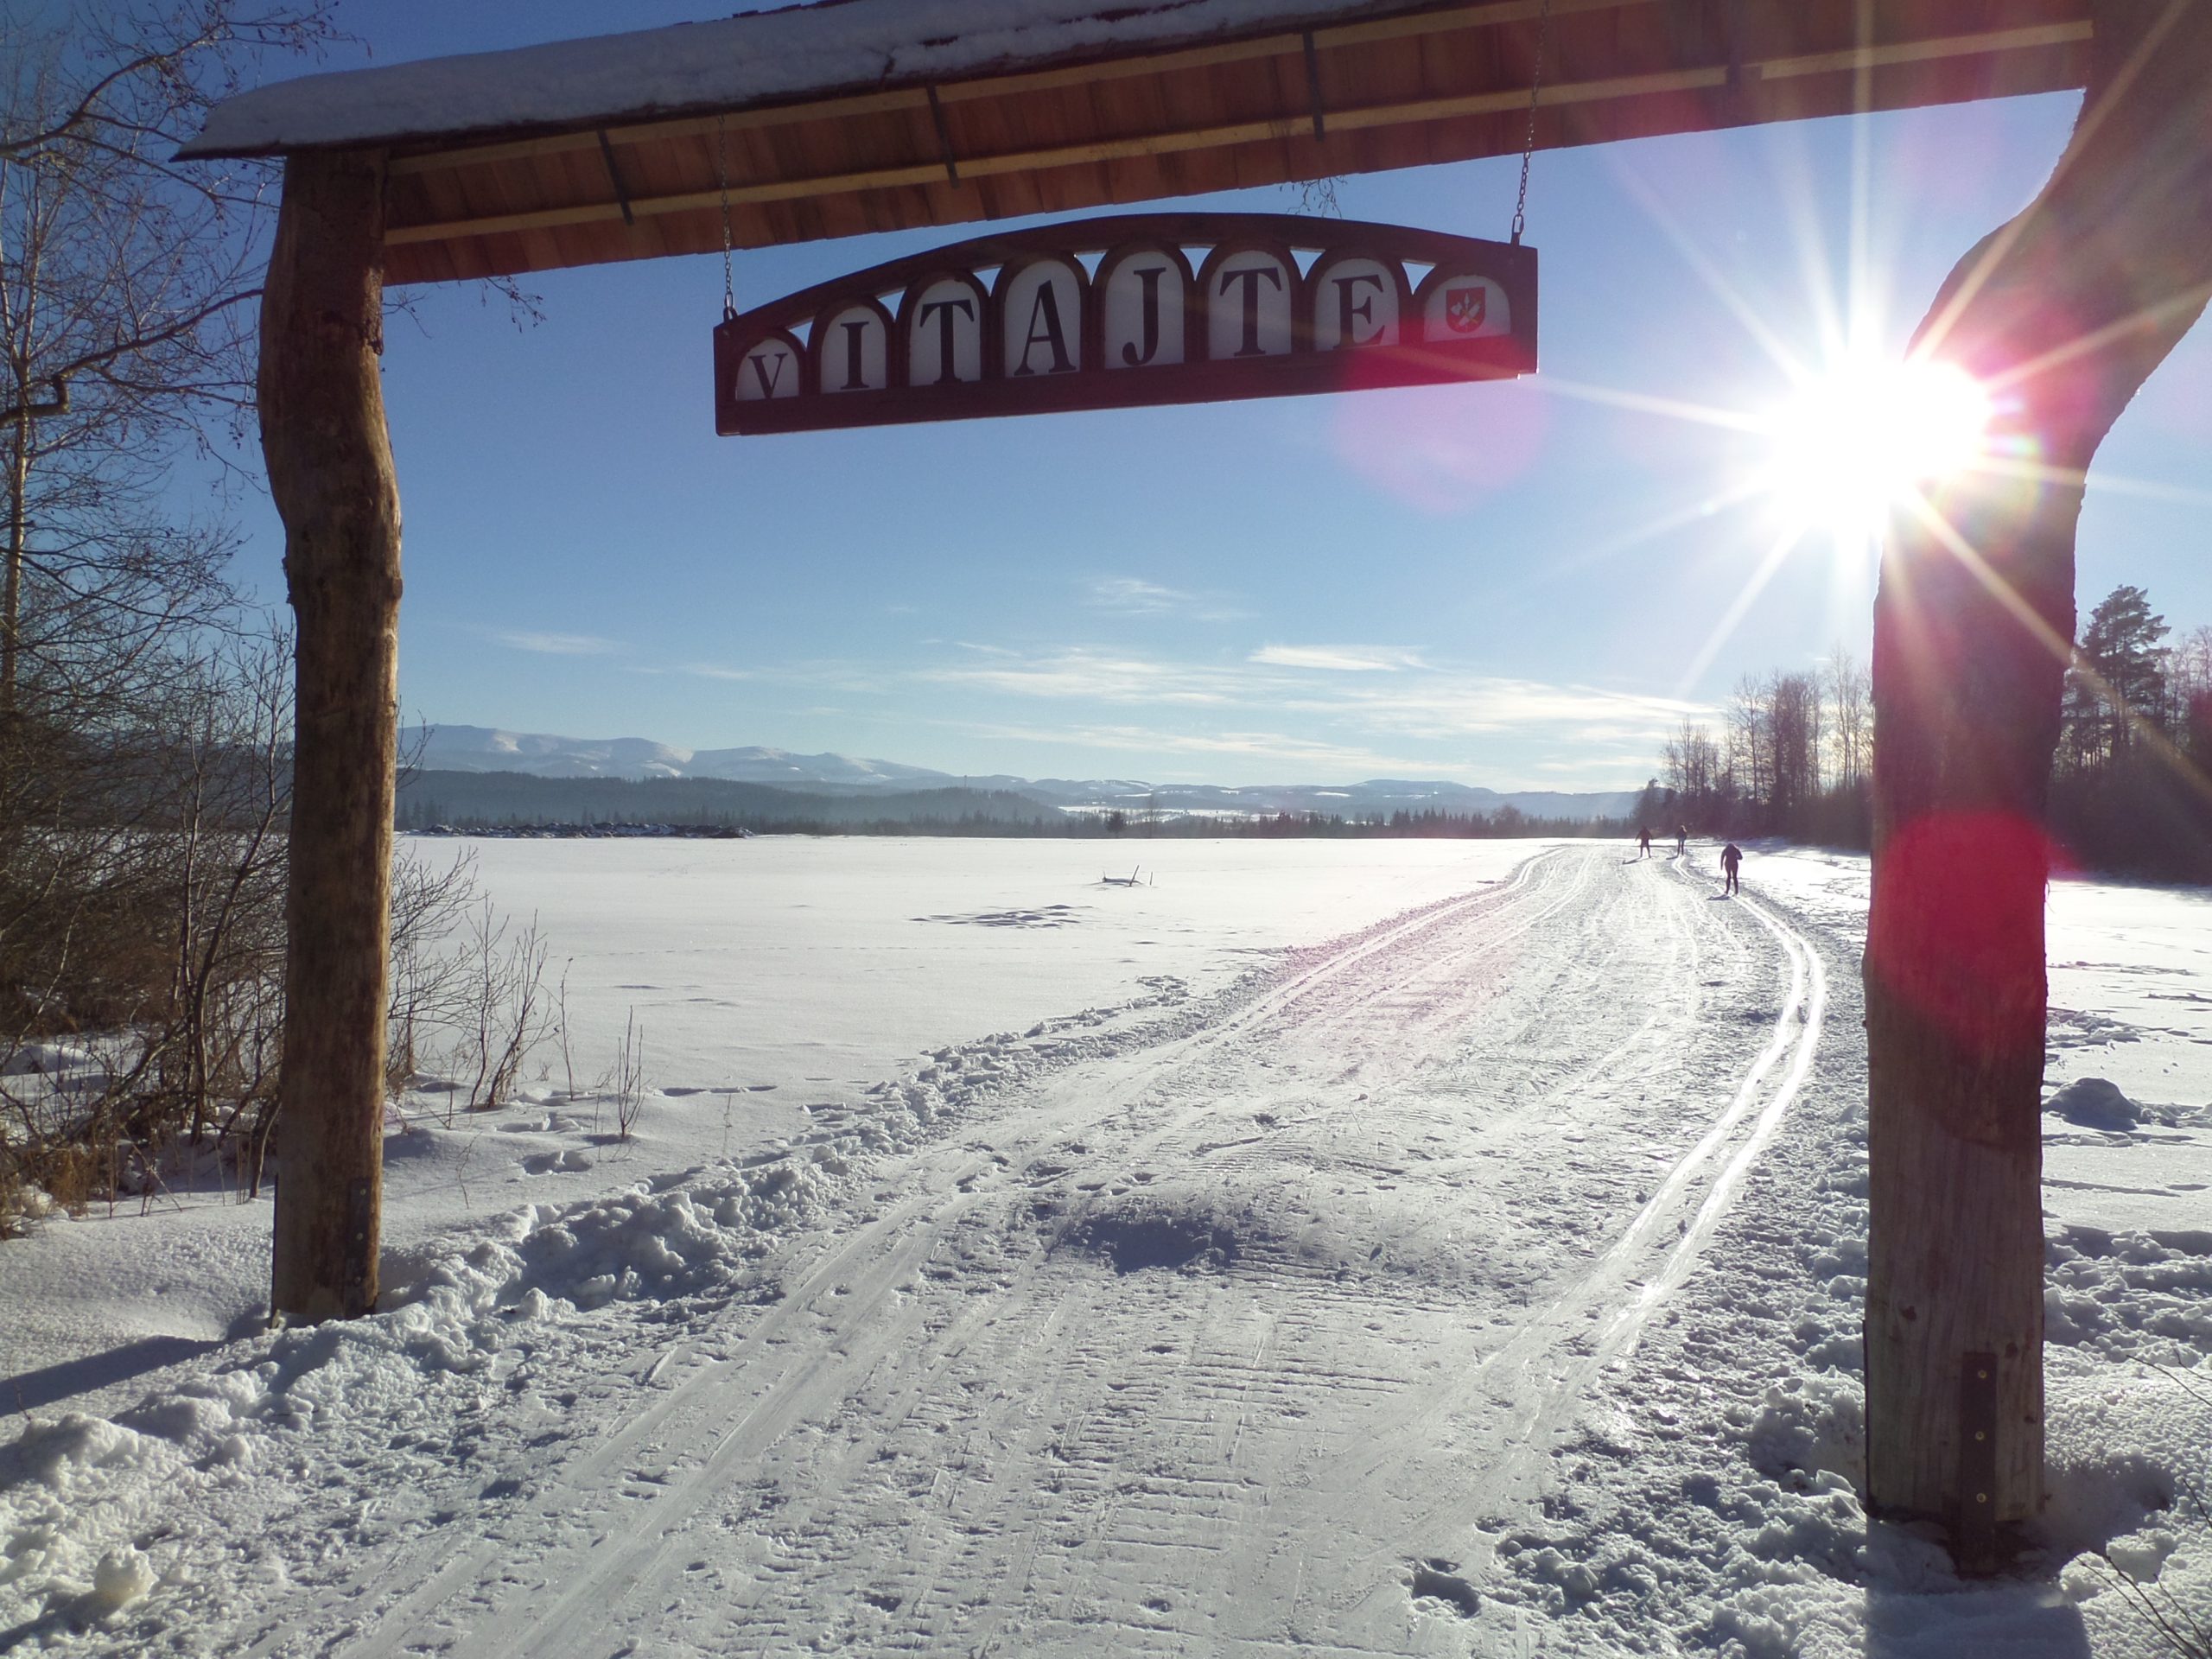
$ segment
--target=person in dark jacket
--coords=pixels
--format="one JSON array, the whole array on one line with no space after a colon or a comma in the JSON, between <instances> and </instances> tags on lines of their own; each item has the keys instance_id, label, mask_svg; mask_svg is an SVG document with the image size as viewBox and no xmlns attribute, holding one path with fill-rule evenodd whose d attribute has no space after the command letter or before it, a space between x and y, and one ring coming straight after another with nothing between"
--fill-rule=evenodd
<instances>
[{"instance_id":1,"label":"person in dark jacket","mask_svg":"<svg viewBox=\"0 0 2212 1659\"><path fill-rule=\"evenodd\" d=\"M1732 842L1725 846L1721 855L1721 861L1725 876L1724 893L1732 894L1740 892L1738 873L1743 856L1741 849Z\"/></svg>"}]
</instances>

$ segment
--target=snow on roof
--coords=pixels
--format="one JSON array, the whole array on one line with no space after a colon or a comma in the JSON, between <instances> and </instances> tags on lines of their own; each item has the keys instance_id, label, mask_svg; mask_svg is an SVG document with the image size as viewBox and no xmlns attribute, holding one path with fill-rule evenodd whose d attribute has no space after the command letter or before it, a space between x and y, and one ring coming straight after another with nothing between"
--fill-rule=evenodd
<instances>
[{"instance_id":1,"label":"snow on roof","mask_svg":"<svg viewBox=\"0 0 2212 1659\"><path fill-rule=\"evenodd\" d=\"M1403 0L825 0L817 3L626 34L302 77L248 92L219 103L181 157L262 155L321 146L363 145L525 129L591 127L1025 69L1086 54L1155 49L1410 8Z\"/></svg>"}]
</instances>

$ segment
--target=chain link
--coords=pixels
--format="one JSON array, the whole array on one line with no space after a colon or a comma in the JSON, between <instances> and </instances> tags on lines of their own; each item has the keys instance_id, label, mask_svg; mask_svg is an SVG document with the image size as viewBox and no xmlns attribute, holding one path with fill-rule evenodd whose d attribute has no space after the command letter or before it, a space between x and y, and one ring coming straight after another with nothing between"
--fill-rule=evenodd
<instances>
[{"instance_id":1,"label":"chain link","mask_svg":"<svg viewBox=\"0 0 2212 1659\"><path fill-rule=\"evenodd\" d=\"M718 114L716 128L716 172L720 198L724 283L724 317L726 321L734 319L738 314L734 300L731 229L725 143L725 118Z\"/></svg>"},{"instance_id":2,"label":"chain link","mask_svg":"<svg viewBox=\"0 0 2212 1659\"><path fill-rule=\"evenodd\" d=\"M1549 37L1550 0L1542 0L1537 50L1532 77L1528 119L1516 203L1511 223L1511 243L1519 246L1525 229L1525 213L1535 138L1539 99Z\"/></svg>"}]
</instances>

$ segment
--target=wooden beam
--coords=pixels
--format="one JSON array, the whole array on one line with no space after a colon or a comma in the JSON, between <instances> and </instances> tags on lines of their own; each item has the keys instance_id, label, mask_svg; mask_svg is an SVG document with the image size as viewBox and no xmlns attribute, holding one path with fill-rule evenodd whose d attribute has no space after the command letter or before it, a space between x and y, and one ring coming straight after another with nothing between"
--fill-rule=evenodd
<instances>
[{"instance_id":1,"label":"wooden beam","mask_svg":"<svg viewBox=\"0 0 2212 1659\"><path fill-rule=\"evenodd\" d=\"M2084 42L2093 38L2093 23L2084 21L1869 47L1766 60L1757 66L1761 79L1772 79L1914 64L1962 56L2025 50Z\"/></svg>"},{"instance_id":2,"label":"wooden beam","mask_svg":"<svg viewBox=\"0 0 2212 1659\"><path fill-rule=\"evenodd\" d=\"M1060 76L1088 80L1190 60L1223 61L1262 53L1305 54L1305 36L1291 35L1144 60L937 88L925 87L781 110L738 112L725 118L731 129L771 125L811 111L821 117L910 110L929 114L944 145L943 106L964 98L1059 85ZM1311 137L1314 119L1311 109L1297 115L959 158L960 176L984 177ZM1778 80L2076 44L2091 38L2091 24L2075 22L1767 60L1741 67L1763 80ZM717 208L726 195L718 188L393 226L386 235L393 246L537 231ZM933 184L947 175L943 153L936 159L807 177L733 183L725 194L732 206ZM1328 111L1328 128L1344 132L1501 113L1526 107L1526 89L1509 88ZM1537 102L1550 107L1722 89L1730 85L1731 67L1712 66L1544 86ZM408 158L393 164L395 171L425 172L433 168L522 159L602 144L596 131ZM1538 0L1503 0L1503 3L1313 32L1313 41L1377 38L1442 27L1452 19L1532 16ZM606 132L607 144L714 134L718 118L704 118ZM1621 0L1560 0L1562 9L1612 6Z\"/></svg>"},{"instance_id":3,"label":"wooden beam","mask_svg":"<svg viewBox=\"0 0 2212 1659\"><path fill-rule=\"evenodd\" d=\"M1184 72L1304 52L1307 35L1298 32L1020 74L969 79L937 85L934 95L945 105L1057 91L1119 79ZM639 144L750 130L929 108L931 88L917 86L709 115L607 125L603 130L613 145ZM1546 0L1491 0L1399 17L1311 30L1318 51L1535 19L1546 10ZM389 165L393 176L406 176L567 153L594 147L600 128L397 156ZM1649 6L1659 0L1548 0L1553 16Z\"/></svg>"},{"instance_id":4,"label":"wooden beam","mask_svg":"<svg viewBox=\"0 0 2212 1659\"><path fill-rule=\"evenodd\" d=\"M1255 121L959 159L963 177L988 176L1311 137L1310 112ZM940 182L945 173L941 159L833 175L733 184L728 188L632 199L628 208L639 217L710 210L726 200L734 206ZM612 221L622 217L621 204L607 201L394 227L386 232L387 244L397 245ZM1526 88L1512 89L1331 111L1330 127L1344 131L1524 110L1530 100ZM1725 84L1728 72L1722 67L1547 86L1538 99L1546 107L1714 88Z\"/></svg>"},{"instance_id":5,"label":"wooden beam","mask_svg":"<svg viewBox=\"0 0 2212 1659\"><path fill-rule=\"evenodd\" d=\"M397 629L400 593L398 499L380 394L383 157L374 153L320 150L288 158L280 217L263 299L257 401L270 489L286 530L284 568L296 626L293 801L289 837L284 1020L271 1304L276 1316L302 1323L371 1313L378 1301L390 893L397 741Z\"/></svg>"}]
</instances>

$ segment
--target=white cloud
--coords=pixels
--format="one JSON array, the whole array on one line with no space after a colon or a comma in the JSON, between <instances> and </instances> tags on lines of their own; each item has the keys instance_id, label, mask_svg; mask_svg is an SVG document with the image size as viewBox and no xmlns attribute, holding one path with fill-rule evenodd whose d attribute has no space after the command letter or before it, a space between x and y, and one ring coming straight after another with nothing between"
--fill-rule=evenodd
<instances>
[{"instance_id":1,"label":"white cloud","mask_svg":"<svg viewBox=\"0 0 2212 1659\"><path fill-rule=\"evenodd\" d=\"M1427 666L1417 652L1402 648L1367 646L1296 646L1268 645L1252 653L1248 660L1258 664L1341 672L1390 672Z\"/></svg>"},{"instance_id":2,"label":"white cloud","mask_svg":"<svg viewBox=\"0 0 2212 1659\"><path fill-rule=\"evenodd\" d=\"M1245 613L1224 602L1220 597L1175 588L1139 578L1124 576L1096 579L1085 585L1084 603L1091 609L1125 615L1159 615L1179 614L1209 621L1235 620Z\"/></svg>"},{"instance_id":3,"label":"white cloud","mask_svg":"<svg viewBox=\"0 0 2212 1659\"><path fill-rule=\"evenodd\" d=\"M1412 772L1420 776L1434 773L1434 765L1383 754L1362 747L1292 737L1276 733L1241 731L1201 734L1166 732L1135 726L1096 725L1069 727L978 726L969 728L980 736L1126 753L1194 754L1274 761L1288 768L1324 767L1365 775Z\"/></svg>"},{"instance_id":4,"label":"white cloud","mask_svg":"<svg viewBox=\"0 0 2212 1659\"><path fill-rule=\"evenodd\" d=\"M974 686L1020 696L1129 703L1223 704L1242 700L1244 686L1236 670L1168 663L1084 647L1071 647L1044 654L998 653L991 662L925 670L920 677L938 683Z\"/></svg>"},{"instance_id":5,"label":"white cloud","mask_svg":"<svg viewBox=\"0 0 2212 1659\"><path fill-rule=\"evenodd\" d=\"M775 684L820 688L840 692L863 693L884 690L880 676L861 665L836 659L741 666L697 661L674 665L664 671L719 682Z\"/></svg>"},{"instance_id":6,"label":"white cloud","mask_svg":"<svg viewBox=\"0 0 2212 1659\"><path fill-rule=\"evenodd\" d=\"M1438 672L1407 683L1339 685L1290 704L1308 712L1354 713L1379 730L1438 734L1541 731L1557 741L1618 743L1626 739L1647 745L1673 732L1683 720L1706 717L1711 711L1704 705L1669 696L1489 677Z\"/></svg>"},{"instance_id":7,"label":"white cloud","mask_svg":"<svg viewBox=\"0 0 2212 1659\"><path fill-rule=\"evenodd\" d=\"M499 642L513 649L537 653L565 656L604 655L624 649L620 642L595 636L554 632L502 631L494 635Z\"/></svg>"},{"instance_id":8,"label":"white cloud","mask_svg":"<svg viewBox=\"0 0 2212 1659\"><path fill-rule=\"evenodd\" d=\"M1142 613L1160 613L1185 607L1197 601L1194 594L1134 577L1102 578L1089 584L1086 601L1095 608Z\"/></svg>"},{"instance_id":9,"label":"white cloud","mask_svg":"<svg viewBox=\"0 0 2212 1659\"><path fill-rule=\"evenodd\" d=\"M1085 645L1024 653L994 650L988 660L923 670L922 679L1031 696L1140 704L1181 704L1281 709L1356 721L1375 729L1428 736L1548 727L1574 738L1637 739L1669 734L1683 720L1707 716L1706 706L1673 697L1478 675L1435 668L1408 652L1380 648L1266 648L1235 664L1188 663ZM1294 671L1329 670L1325 679Z\"/></svg>"},{"instance_id":10,"label":"white cloud","mask_svg":"<svg viewBox=\"0 0 2212 1659\"><path fill-rule=\"evenodd\" d=\"M1157 708L1164 728L1077 720L1053 733L1007 730L1000 734L1140 753L1209 754L1363 773L1482 774L1481 781L1510 787L1500 770L1523 776L1569 773L1601 786L1649 775L1665 739L1685 720L1708 716L1706 706L1665 696L1484 675L1432 664L1408 650L1379 647L1267 647L1238 662L1190 662L1087 645L1019 652L997 651L918 672L920 680L1019 698L1109 708ZM1305 730L1294 736L1274 728L1286 721Z\"/></svg>"}]
</instances>

